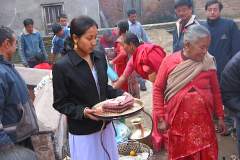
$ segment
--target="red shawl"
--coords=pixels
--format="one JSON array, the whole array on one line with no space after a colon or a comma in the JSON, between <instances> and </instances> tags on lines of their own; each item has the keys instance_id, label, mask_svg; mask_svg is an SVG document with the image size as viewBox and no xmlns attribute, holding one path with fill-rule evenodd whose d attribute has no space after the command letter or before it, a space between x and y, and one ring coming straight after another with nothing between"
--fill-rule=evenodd
<instances>
[{"instance_id":1,"label":"red shawl","mask_svg":"<svg viewBox=\"0 0 240 160\"><path fill-rule=\"evenodd\" d=\"M161 63L166 54L163 49L159 46L153 44L145 43L139 46L133 54L133 59L134 67L137 73L141 75L144 79L148 79L148 75L153 72L157 73Z\"/></svg>"}]
</instances>

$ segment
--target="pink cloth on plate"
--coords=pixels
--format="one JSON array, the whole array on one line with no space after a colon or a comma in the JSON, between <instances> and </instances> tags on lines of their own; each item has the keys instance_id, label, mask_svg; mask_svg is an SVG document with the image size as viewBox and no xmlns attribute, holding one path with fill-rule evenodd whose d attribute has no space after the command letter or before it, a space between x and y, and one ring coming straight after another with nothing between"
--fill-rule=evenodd
<instances>
[{"instance_id":1,"label":"pink cloth on plate","mask_svg":"<svg viewBox=\"0 0 240 160\"><path fill-rule=\"evenodd\" d=\"M134 98L130 95L122 95L124 96L120 96L116 98L107 100L103 105L102 107L104 111L113 111L113 112L115 111L119 113L120 112L122 112L132 107L134 103Z\"/></svg>"}]
</instances>

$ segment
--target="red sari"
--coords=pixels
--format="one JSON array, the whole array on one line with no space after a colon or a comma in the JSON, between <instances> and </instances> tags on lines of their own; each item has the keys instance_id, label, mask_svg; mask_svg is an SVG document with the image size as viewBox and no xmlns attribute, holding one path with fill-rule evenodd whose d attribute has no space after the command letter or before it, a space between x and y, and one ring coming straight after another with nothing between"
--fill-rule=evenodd
<instances>
[{"instance_id":1,"label":"red sari","mask_svg":"<svg viewBox=\"0 0 240 160\"><path fill-rule=\"evenodd\" d=\"M114 63L114 68L118 75L120 77L123 73L126 67L128 60L128 55L125 51L122 44L122 39L120 36L115 43L115 50L116 56L112 61L113 65ZM128 91L128 83L126 82L122 85L121 89L125 90L123 91Z\"/></svg>"},{"instance_id":2,"label":"red sari","mask_svg":"<svg viewBox=\"0 0 240 160\"><path fill-rule=\"evenodd\" d=\"M224 116L219 86L217 78L216 71L212 69L207 71L200 72L195 78L179 91L167 102L164 99L164 93L169 75L177 65L181 63L183 60L180 53L176 53L169 56L164 59L160 68L154 85L153 98L153 117L154 121L153 138L153 142L154 146L159 146L158 141L157 141L161 135L157 128L157 122L160 117L164 117L170 126L168 133L168 152L170 160L218 160L218 151L217 142L212 116L214 111L219 118Z\"/></svg>"}]
</instances>

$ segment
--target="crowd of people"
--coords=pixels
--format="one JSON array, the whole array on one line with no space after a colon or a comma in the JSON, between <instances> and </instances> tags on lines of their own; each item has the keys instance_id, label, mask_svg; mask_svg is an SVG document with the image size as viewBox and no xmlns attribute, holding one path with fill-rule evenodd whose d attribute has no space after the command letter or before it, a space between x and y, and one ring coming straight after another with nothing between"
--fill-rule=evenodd
<instances>
[{"instance_id":1,"label":"crowd of people","mask_svg":"<svg viewBox=\"0 0 240 160\"><path fill-rule=\"evenodd\" d=\"M216 135L217 130L222 136L227 135L231 128L235 127L237 135L237 149L240 154L240 91L240 32L236 24L233 20L220 17L223 6L219 0L207 0L205 7L207 17L206 21L200 21L197 16L193 14L193 0L175 0L175 11L178 18L173 34L173 52L167 54L161 46L152 43L142 26L137 20L137 13L135 9L127 11L128 19L119 21L113 29L105 31L102 37L98 38L98 25L91 17L83 16L73 18L69 25L67 16L63 14L58 18L58 22L52 25L53 35L51 53L47 54L41 35L34 27L34 21L28 18L23 21L24 27L23 33L18 37L9 27L0 26L0 159L7 160L17 159L33 160L37 158L30 137L38 132L37 118L25 83L10 61L16 51L17 41L22 64L26 67L52 70L53 94L54 98L53 107L62 114L66 115L69 134L68 138L71 160L118 160L119 158L114 128L111 121L104 123L95 116L96 110L91 107L107 99L130 94L135 97L140 98L139 90L146 91L145 81L149 80L153 85L153 104L152 109L153 125L152 140L153 148L157 153L165 143L169 160L218 160L218 143ZM109 76L107 70L112 66L119 77L111 83L108 83ZM106 51L113 47L114 57L109 58Z\"/></svg>"}]
</instances>

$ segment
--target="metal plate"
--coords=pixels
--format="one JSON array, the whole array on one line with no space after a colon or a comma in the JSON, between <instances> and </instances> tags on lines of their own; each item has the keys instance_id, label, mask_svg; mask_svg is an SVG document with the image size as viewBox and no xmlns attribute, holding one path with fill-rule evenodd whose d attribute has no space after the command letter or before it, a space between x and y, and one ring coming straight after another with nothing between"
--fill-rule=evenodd
<instances>
[{"instance_id":1,"label":"metal plate","mask_svg":"<svg viewBox=\"0 0 240 160\"><path fill-rule=\"evenodd\" d=\"M140 99L134 98L134 102L133 107L121 113L117 113L105 112L94 113L95 116L100 119L104 120L119 119L129 117L134 115L141 111L143 108L143 103ZM101 108L103 104L105 101L99 103L94 106L93 105L93 109L97 109Z\"/></svg>"}]
</instances>

